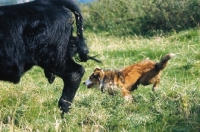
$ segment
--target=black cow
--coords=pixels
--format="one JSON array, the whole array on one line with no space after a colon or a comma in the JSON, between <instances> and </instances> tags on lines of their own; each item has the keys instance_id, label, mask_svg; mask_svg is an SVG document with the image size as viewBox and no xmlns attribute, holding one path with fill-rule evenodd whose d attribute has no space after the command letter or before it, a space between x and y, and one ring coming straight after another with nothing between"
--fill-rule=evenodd
<instances>
[{"instance_id":1,"label":"black cow","mask_svg":"<svg viewBox=\"0 0 200 132\"><path fill-rule=\"evenodd\" d=\"M75 62L72 57L77 52L79 56L81 62L85 62L89 59L95 59L87 55L89 54L88 49L86 44L84 40L82 29L83 29L83 19L79 7L71 0L37 0L22 4L3 6L0 7L0 80L9 81L15 83L19 82L21 76L35 65L39 66L44 69L45 75L50 83L52 83L54 79L54 75L61 77L64 83L64 87L58 105L62 112L62 118L65 112L68 112L72 101L79 86L82 77L84 73L84 68L80 65ZM72 11L75 17L77 29L77 37L72 36L73 28L73 22ZM76 44L76 49L71 45ZM71 52L72 49L75 49L75 52Z\"/></svg>"}]
</instances>

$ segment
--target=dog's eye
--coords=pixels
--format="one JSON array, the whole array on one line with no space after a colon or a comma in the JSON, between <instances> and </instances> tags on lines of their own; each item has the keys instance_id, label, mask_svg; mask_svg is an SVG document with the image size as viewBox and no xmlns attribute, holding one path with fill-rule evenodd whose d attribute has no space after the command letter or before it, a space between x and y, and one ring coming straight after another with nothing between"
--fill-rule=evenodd
<instances>
[{"instance_id":1,"label":"dog's eye","mask_svg":"<svg viewBox=\"0 0 200 132\"><path fill-rule=\"evenodd\" d=\"M90 76L89 78L91 81L94 77L95 76Z\"/></svg>"},{"instance_id":2,"label":"dog's eye","mask_svg":"<svg viewBox=\"0 0 200 132\"><path fill-rule=\"evenodd\" d=\"M90 80L94 79L98 79L99 76L97 75L92 74L89 78Z\"/></svg>"}]
</instances>

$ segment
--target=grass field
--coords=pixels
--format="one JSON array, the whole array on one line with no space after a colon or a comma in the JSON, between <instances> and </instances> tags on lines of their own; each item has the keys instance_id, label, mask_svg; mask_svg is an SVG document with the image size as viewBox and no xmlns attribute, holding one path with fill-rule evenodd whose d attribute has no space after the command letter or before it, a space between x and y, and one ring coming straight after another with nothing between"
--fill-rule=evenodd
<instances>
[{"instance_id":1,"label":"grass field","mask_svg":"<svg viewBox=\"0 0 200 132\"><path fill-rule=\"evenodd\" d=\"M96 89L87 89L82 83L76 94L70 113L65 115L65 119L61 119L59 110L57 107L57 103L62 91L63 85L62 81L57 77L54 83L50 85L44 76L42 69L35 67L23 76L20 83L16 85L5 82L0 82L0 131L5 132L29 132L33 131L38 132L96 132L199 132L200 128L200 51L200 29L195 29L172 34L167 36L158 35L152 38L146 38L138 36L126 37L118 37L99 35L90 33L86 33L87 42L90 50L90 54L94 55L98 54L103 63L99 64L92 61L86 63L82 63L86 71L82 81L86 80L95 67L106 68L119 69L131 64L147 58L157 61L163 56L168 53L176 53L176 57L170 60L166 69L163 70L160 84L158 89L154 94L151 90L152 85L146 86L140 86L136 91L132 92L135 102L131 104L126 103L120 95L111 96Z\"/></svg>"}]
</instances>

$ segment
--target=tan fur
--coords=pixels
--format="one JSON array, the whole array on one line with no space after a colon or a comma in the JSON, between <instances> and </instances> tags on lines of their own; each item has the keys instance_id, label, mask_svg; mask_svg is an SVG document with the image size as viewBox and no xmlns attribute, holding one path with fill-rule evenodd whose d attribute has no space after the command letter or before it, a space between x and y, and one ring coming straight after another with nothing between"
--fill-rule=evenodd
<instances>
[{"instance_id":1,"label":"tan fur","mask_svg":"<svg viewBox=\"0 0 200 132\"><path fill-rule=\"evenodd\" d=\"M105 70L105 71L99 68L95 68L94 72L91 74L88 80L100 87L101 90L107 89L107 92L111 94L112 94L116 93L111 91L113 90L114 92L117 87L121 88L121 90L123 97L127 100L128 100L132 99L131 92L137 88L139 84L146 85L153 84L153 86L152 90L155 91L155 90L158 85L160 81L160 77L161 71L162 70L166 67L168 60L172 57L176 55L174 54L167 54L161 59L159 63L147 59L137 63L129 66L119 71ZM87 86L88 86L85 82L83 83Z\"/></svg>"}]
</instances>

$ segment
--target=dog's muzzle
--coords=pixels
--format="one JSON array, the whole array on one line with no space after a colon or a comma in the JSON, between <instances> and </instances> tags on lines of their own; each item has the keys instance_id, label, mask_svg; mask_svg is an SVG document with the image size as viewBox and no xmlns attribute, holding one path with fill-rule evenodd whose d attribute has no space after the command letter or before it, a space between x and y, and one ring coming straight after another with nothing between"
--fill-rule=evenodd
<instances>
[{"instance_id":1,"label":"dog's muzzle","mask_svg":"<svg viewBox=\"0 0 200 132\"><path fill-rule=\"evenodd\" d=\"M88 87L86 88L92 88L94 85L93 81L92 83L89 79L84 82L82 83L86 86Z\"/></svg>"}]
</instances>

